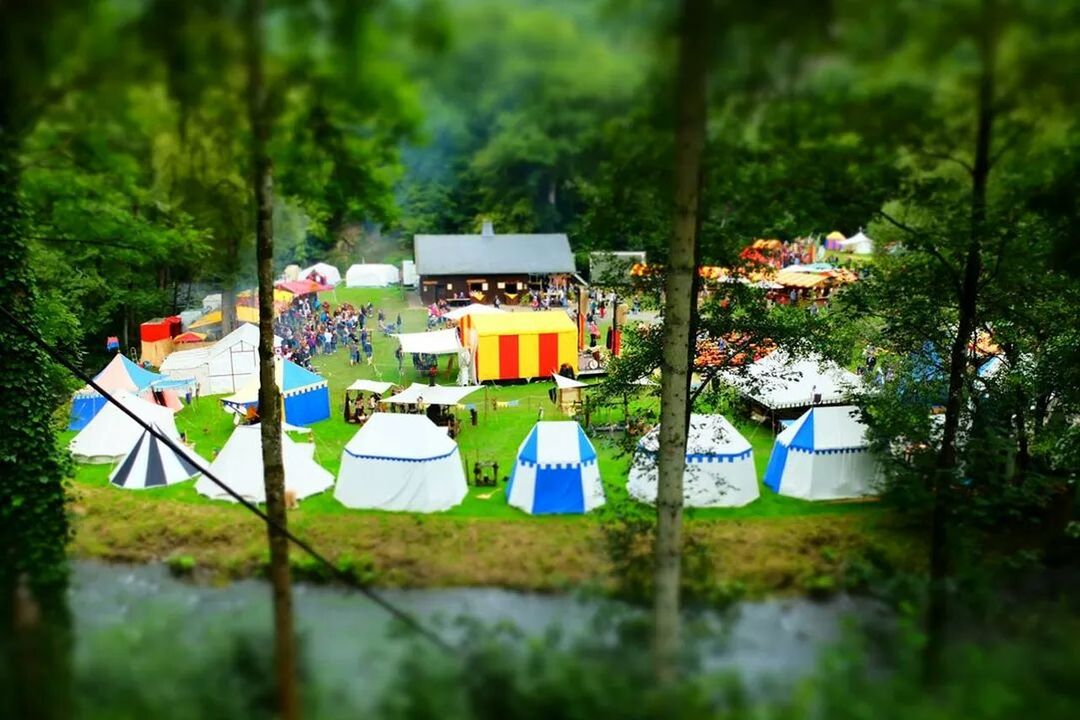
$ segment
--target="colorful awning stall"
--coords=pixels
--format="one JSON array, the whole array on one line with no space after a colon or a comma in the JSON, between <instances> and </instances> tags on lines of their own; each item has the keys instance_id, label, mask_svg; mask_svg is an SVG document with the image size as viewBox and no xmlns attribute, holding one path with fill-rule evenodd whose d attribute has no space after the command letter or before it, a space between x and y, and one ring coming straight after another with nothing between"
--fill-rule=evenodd
<instances>
[{"instance_id":1,"label":"colorful awning stall","mask_svg":"<svg viewBox=\"0 0 1080 720\"><path fill-rule=\"evenodd\" d=\"M188 331L177 335L173 340L175 344L181 344L200 343L204 342L207 337L205 333L201 333Z\"/></svg>"},{"instance_id":2,"label":"colorful awning stall","mask_svg":"<svg viewBox=\"0 0 1080 720\"><path fill-rule=\"evenodd\" d=\"M256 307L258 302L258 295L256 289L249 289L237 294L238 304ZM275 304L283 304L288 305L292 301L294 294L288 290L276 286L273 292L273 300Z\"/></svg>"},{"instance_id":3,"label":"colorful awning stall","mask_svg":"<svg viewBox=\"0 0 1080 720\"><path fill-rule=\"evenodd\" d=\"M240 305L236 306L236 319L238 323L247 323L258 324L259 320L259 314L257 308ZM198 320L192 323L189 328L194 329L216 325L222 323L222 311L219 309L208 313Z\"/></svg>"},{"instance_id":4,"label":"colorful awning stall","mask_svg":"<svg viewBox=\"0 0 1080 720\"><path fill-rule=\"evenodd\" d=\"M306 279L295 280L277 283L275 287L280 290L287 291L293 295L298 296L334 290L333 287L321 284L312 280Z\"/></svg>"},{"instance_id":5,"label":"colorful awning stall","mask_svg":"<svg viewBox=\"0 0 1080 720\"><path fill-rule=\"evenodd\" d=\"M577 332L574 324L565 312L558 310L541 312L521 312L472 316L472 325L467 342L475 356L476 381L544 377L556 372L565 364L575 368L577 364Z\"/></svg>"},{"instance_id":6,"label":"colorful awning stall","mask_svg":"<svg viewBox=\"0 0 1080 720\"><path fill-rule=\"evenodd\" d=\"M815 287L825 282L829 278L826 275L812 272L804 272L785 269L778 272L775 277L774 281L784 287L805 288L810 288Z\"/></svg>"}]
</instances>

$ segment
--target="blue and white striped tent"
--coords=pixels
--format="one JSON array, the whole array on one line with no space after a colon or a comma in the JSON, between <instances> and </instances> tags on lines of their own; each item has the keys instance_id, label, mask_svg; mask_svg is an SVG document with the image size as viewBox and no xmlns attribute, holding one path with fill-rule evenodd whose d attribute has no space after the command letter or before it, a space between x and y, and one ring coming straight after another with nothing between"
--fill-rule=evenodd
<instances>
[{"instance_id":1,"label":"blue and white striped tent","mask_svg":"<svg viewBox=\"0 0 1080 720\"><path fill-rule=\"evenodd\" d=\"M859 420L854 406L812 407L777 436L765 475L765 484L777 493L810 500L838 499L860 497L873 493L873 483L879 472L877 462L869 451L865 427Z\"/></svg>"},{"instance_id":2,"label":"blue and white striped tent","mask_svg":"<svg viewBox=\"0 0 1080 720\"><path fill-rule=\"evenodd\" d=\"M757 499L760 494L751 443L722 415L695 415L691 416L687 437L686 459L683 481L684 506L693 507L733 507L745 505ZM658 475L657 458L659 446L659 425L642 438L634 454L627 485L629 494L642 502L655 503L658 489Z\"/></svg>"},{"instance_id":3,"label":"blue and white striped tent","mask_svg":"<svg viewBox=\"0 0 1080 720\"><path fill-rule=\"evenodd\" d=\"M304 426L330 418L330 401L328 384L321 376L290 361L277 358L275 362L276 379L283 396L284 420L291 425ZM222 400L225 405L242 412L249 407L258 405L258 395L260 384L257 372L248 383L236 393Z\"/></svg>"},{"instance_id":4,"label":"blue and white striped tent","mask_svg":"<svg viewBox=\"0 0 1080 720\"><path fill-rule=\"evenodd\" d=\"M151 390L178 390L187 386L187 381L175 381L141 367L121 353L117 353L113 358L94 378L94 382L109 393L127 392L148 397ZM68 428L70 430L83 430L107 403L104 397L88 384L74 394Z\"/></svg>"},{"instance_id":5,"label":"blue and white striped tent","mask_svg":"<svg viewBox=\"0 0 1080 720\"><path fill-rule=\"evenodd\" d=\"M578 423L574 421L541 421L536 424L520 446L507 491L508 503L531 514L579 514L588 512L604 504L605 499L594 447Z\"/></svg>"}]
</instances>

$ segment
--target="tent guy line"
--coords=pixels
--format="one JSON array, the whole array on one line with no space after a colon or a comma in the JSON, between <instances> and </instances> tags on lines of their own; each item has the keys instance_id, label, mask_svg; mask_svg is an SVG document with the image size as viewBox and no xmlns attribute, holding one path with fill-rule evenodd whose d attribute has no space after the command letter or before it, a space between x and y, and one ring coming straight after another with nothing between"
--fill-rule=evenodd
<instances>
[{"instance_id":1,"label":"tent guy line","mask_svg":"<svg viewBox=\"0 0 1080 720\"><path fill-rule=\"evenodd\" d=\"M268 527L281 534L315 560L328 568L332 576L352 588L356 589L405 625L447 653L456 653L456 649L439 635L410 614L394 605L367 586L357 582L355 578L342 570L308 543L274 521L253 503L247 500L213 474L205 466L200 465L200 473L219 487L242 506L258 517ZM57 348L50 344L34 330L4 307L0 307L0 311L16 329L38 346L55 361L104 397L110 404L114 405L152 436L175 452L183 452L179 445L153 425L145 422L135 413L121 403L72 362Z\"/></svg>"}]
</instances>

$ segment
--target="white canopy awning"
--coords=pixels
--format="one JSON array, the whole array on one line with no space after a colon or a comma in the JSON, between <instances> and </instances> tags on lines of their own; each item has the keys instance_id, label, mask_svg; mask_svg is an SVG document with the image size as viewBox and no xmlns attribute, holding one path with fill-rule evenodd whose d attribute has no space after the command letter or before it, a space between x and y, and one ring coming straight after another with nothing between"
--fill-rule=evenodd
<instances>
[{"instance_id":1,"label":"white canopy awning","mask_svg":"<svg viewBox=\"0 0 1080 720\"><path fill-rule=\"evenodd\" d=\"M858 376L832 362L815 357L792 359L783 351L777 350L751 364L744 375L732 370L724 373L725 378L743 394L771 410L809 406L817 404L837 404L845 401L849 394L862 386Z\"/></svg>"},{"instance_id":2,"label":"white canopy awning","mask_svg":"<svg viewBox=\"0 0 1080 720\"><path fill-rule=\"evenodd\" d=\"M383 400L388 403L414 404L421 401L426 405L456 405L468 395L480 389L480 386L453 387L436 385L430 386L418 383L414 383L403 391Z\"/></svg>"},{"instance_id":3,"label":"white canopy awning","mask_svg":"<svg viewBox=\"0 0 1080 720\"><path fill-rule=\"evenodd\" d=\"M375 393L381 395L387 392L393 385L393 383L376 381L363 379L357 379L345 389L347 390L369 392Z\"/></svg>"},{"instance_id":4,"label":"white canopy awning","mask_svg":"<svg viewBox=\"0 0 1080 720\"><path fill-rule=\"evenodd\" d=\"M565 377L556 373L552 373L552 376L558 388L562 390L588 387L588 384L575 379Z\"/></svg>"},{"instance_id":5,"label":"white canopy awning","mask_svg":"<svg viewBox=\"0 0 1080 720\"><path fill-rule=\"evenodd\" d=\"M444 314L443 317L453 321L457 321L466 316L476 314L486 314L503 313L504 311L493 306L475 303L466 306L454 309Z\"/></svg>"},{"instance_id":6,"label":"white canopy awning","mask_svg":"<svg viewBox=\"0 0 1080 720\"><path fill-rule=\"evenodd\" d=\"M437 355L442 354L456 354L462 347L459 339L457 329L450 329L417 333L405 333L394 336L400 341L402 352Z\"/></svg>"}]
</instances>

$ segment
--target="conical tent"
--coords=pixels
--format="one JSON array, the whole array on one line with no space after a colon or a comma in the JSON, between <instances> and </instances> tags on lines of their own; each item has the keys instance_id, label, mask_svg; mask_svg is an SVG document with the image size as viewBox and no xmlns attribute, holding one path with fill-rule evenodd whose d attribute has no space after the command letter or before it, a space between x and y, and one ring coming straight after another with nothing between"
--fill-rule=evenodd
<instances>
[{"instance_id":1,"label":"conical tent","mask_svg":"<svg viewBox=\"0 0 1080 720\"><path fill-rule=\"evenodd\" d=\"M257 424L237 427L209 467L209 471L244 498L255 503L266 503L263 473L261 427ZM297 443L282 433L282 453L285 475L285 490L299 500L324 491L331 487L334 481L332 474L314 460L314 445L310 443ZM212 499L236 501L204 474L196 483L195 488L198 493Z\"/></svg>"},{"instance_id":2,"label":"conical tent","mask_svg":"<svg viewBox=\"0 0 1080 720\"><path fill-rule=\"evenodd\" d=\"M726 418L720 415L695 415L691 416L687 437L686 460L683 483L684 504L689 507L735 507L747 504L759 498L759 490L751 445ZM659 426L642 437L635 452L630 471L627 488L630 495L642 502L656 503L658 488L657 456L659 445Z\"/></svg>"},{"instance_id":3,"label":"conical tent","mask_svg":"<svg viewBox=\"0 0 1080 720\"><path fill-rule=\"evenodd\" d=\"M76 461L87 463L112 463L125 456L134 445L144 430L142 426L110 402L74 437L69 446ZM119 392L114 395L119 402L147 424L155 424L166 436L179 441L180 436L175 424L173 410L142 399L130 393Z\"/></svg>"},{"instance_id":4,"label":"conical tent","mask_svg":"<svg viewBox=\"0 0 1080 720\"><path fill-rule=\"evenodd\" d=\"M282 394L285 421L293 425L304 426L330 418L330 401L328 384L322 377L288 360L275 358L275 378ZM225 405L241 411L253 406L257 407L260 384L259 375L255 374L246 385L234 394L221 400Z\"/></svg>"},{"instance_id":5,"label":"conical tent","mask_svg":"<svg viewBox=\"0 0 1080 720\"><path fill-rule=\"evenodd\" d=\"M536 424L521 444L507 490L508 503L531 514L578 514L587 512L604 504L605 499L594 447L578 423L573 421L541 421Z\"/></svg>"},{"instance_id":6,"label":"conical tent","mask_svg":"<svg viewBox=\"0 0 1080 720\"><path fill-rule=\"evenodd\" d=\"M812 500L854 498L873 494L873 483L879 472L878 466L868 447L865 426L857 419L857 410L852 406L813 407L777 436L765 475L765 484L779 494Z\"/></svg>"},{"instance_id":7,"label":"conical tent","mask_svg":"<svg viewBox=\"0 0 1080 720\"><path fill-rule=\"evenodd\" d=\"M162 487L187 480L200 472L205 462L177 442L180 452L173 449L145 429L134 445L109 476L110 483L118 487L129 489L140 489Z\"/></svg>"},{"instance_id":8,"label":"conical tent","mask_svg":"<svg viewBox=\"0 0 1080 720\"><path fill-rule=\"evenodd\" d=\"M424 415L375 413L344 447L335 497L346 507L394 511L435 512L446 510L460 503L467 495L467 482L456 442Z\"/></svg>"},{"instance_id":9,"label":"conical tent","mask_svg":"<svg viewBox=\"0 0 1080 720\"><path fill-rule=\"evenodd\" d=\"M140 394L150 389L153 384L164 379L162 376L141 367L121 353L117 353L113 358L94 378L95 383L109 393L124 391L129 393ZM74 394L68 430L82 430L107 403L106 399L90 386L88 385Z\"/></svg>"}]
</instances>

